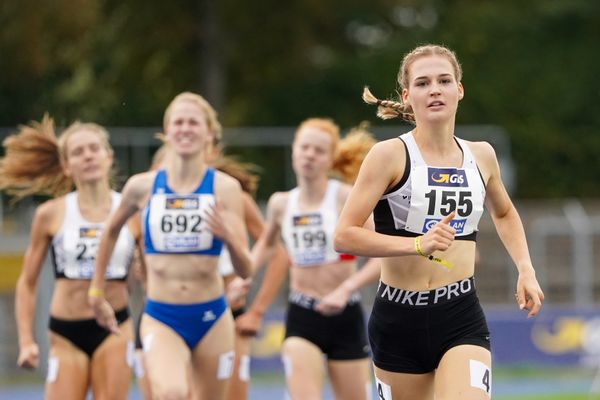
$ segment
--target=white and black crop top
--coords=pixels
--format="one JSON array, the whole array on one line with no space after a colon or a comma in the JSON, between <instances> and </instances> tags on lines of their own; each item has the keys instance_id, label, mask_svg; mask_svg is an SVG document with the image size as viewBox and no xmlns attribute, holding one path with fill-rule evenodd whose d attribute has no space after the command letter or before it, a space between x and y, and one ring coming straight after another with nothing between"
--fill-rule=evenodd
<instances>
[{"instance_id":1,"label":"white and black crop top","mask_svg":"<svg viewBox=\"0 0 600 400\"><path fill-rule=\"evenodd\" d=\"M433 167L426 164L416 143L411 131L398 137L405 143L407 161L404 174L398 184L381 197L373 212L376 231L383 234L412 237L421 235L455 209L457 214L450 224L456 229L456 240L475 240L479 221L483 212L486 189L475 159L467 144L461 139L454 137L463 154L463 163L461 167Z\"/></svg>"},{"instance_id":2,"label":"white and black crop top","mask_svg":"<svg viewBox=\"0 0 600 400\"><path fill-rule=\"evenodd\" d=\"M89 280L93 277L97 249L105 222L95 223L86 221L81 214L78 205L78 195L76 191L65 195L65 214L63 223L59 230L52 239L51 248L55 274L56 278ZM126 280L134 252L135 240L128 227L124 226L121 230L109 263L105 276L107 280ZM111 215L117 208L121 199L121 194L112 191L111 196Z\"/></svg>"},{"instance_id":3,"label":"white and black crop top","mask_svg":"<svg viewBox=\"0 0 600 400\"><path fill-rule=\"evenodd\" d=\"M322 202L317 210L306 212L299 210L299 188L295 188L290 191L282 221L281 234L289 255L294 265L304 267L349 260L354 260L353 256L337 253L333 247L333 234L337 223L339 211L337 205L337 199L340 182L336 180L329 180L325 195Z\"/></svg>"}]
</instances>

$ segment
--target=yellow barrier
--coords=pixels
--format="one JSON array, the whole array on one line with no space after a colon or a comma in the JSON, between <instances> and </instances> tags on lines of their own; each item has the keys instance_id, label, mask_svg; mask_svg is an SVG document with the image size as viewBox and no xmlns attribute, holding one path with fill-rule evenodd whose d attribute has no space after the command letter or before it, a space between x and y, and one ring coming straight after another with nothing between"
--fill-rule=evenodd
<instances>
[{"instance_id":1,"label":"yellow barrier","mask_svg":"<svg viewBox=\"0 0 600 400\"><path fill-rule=\"evenodd\" d=\"M269 321L265 323L263 330L263 335L254 340L252 344L252 356L260 358L265 358L279 356L281 348L281 344L283 341L285 334L285 325L283 321Z\"/></svg>"},{"instance_id":2,"label":"yellow barrier","mask_svg":"<svg viewBox=\"0 0 600 400\"><path fill-rule=\"evenodd\" d=\"M16 282L21 271L23 260L23 253L16 254L4 253L0 255L0 292L13 291L16 285Z\"/></svg>"}]
</instances>

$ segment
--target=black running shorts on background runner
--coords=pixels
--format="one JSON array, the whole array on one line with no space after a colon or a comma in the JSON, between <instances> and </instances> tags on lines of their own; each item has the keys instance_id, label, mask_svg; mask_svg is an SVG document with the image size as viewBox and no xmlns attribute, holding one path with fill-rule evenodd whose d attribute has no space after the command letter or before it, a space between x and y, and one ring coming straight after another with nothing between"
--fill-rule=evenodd
<instances>
[{"instance_id":1,"label":"black running shorts on background runner","mask_svg":"<svg viewBox=\"0 0 600 400\"><path fill-rule=\"evenodd\" d=\"M339 314L331 316L325 316L319 313L312 308L318 301L302 294L291 292L286 317L286 329L285 338L292 337L301 337L313 343L326 355L328 360L351 360L367 358L369 354L369 350L366 335L365 319L359 297L352 297L345 309Z\"/></svg>"},{"instance_id":2,"label":"black running shorts on background runner","mask_svg":"<svg viewBox=\"0 0 600 400\"><path fill-rule=\"evenodd\" d=\"M473 277L429 291L414 292L391 287L381 282L378 288L371 315L368 324L368 332L374 364L381 369L392 372L421 374L435 370L444 354L453 347L466 344L481 346L490 351L490 335L484 314L477 297Z\"/></svg>"},{"instance_id":3,"label":"black running shorts on background runner","mask_svg":"<svg viewBox=\"0 0 600 400\"><path fill-rule=\"evenodd\" d=\"M49 321L49 330L54 333L59 335L68 340L87 355L91 359L95 351L111 333L107 328L99 326L94 318L70 320L66 319L62 319L50 316ZM127 308L115 311L115 317L119 326L129 318L129 312Z\"/></svg>"}]
</instances>

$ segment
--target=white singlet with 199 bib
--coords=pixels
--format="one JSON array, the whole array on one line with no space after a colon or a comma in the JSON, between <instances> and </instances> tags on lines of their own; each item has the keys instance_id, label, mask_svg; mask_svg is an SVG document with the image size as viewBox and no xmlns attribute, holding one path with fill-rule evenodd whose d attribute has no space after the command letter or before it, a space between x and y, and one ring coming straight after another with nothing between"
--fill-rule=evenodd
<instances>
[{"instance_id":1,"label":"white singlet with 199 bib","mask_svg":"<svg viewBox=\"0 0 600 400\"><path fill-rule=\"evenodd\" d=\"M285 245L294 265L304 267L340 261L340 254L333 249L333 233L338 220L337 197L340 182L335 180L329 180L327 189L323 200L318 210L304 212L299 209L299 189L295 188L290 191L282 223L282 235Z\"/></svg>"}]
</instances>

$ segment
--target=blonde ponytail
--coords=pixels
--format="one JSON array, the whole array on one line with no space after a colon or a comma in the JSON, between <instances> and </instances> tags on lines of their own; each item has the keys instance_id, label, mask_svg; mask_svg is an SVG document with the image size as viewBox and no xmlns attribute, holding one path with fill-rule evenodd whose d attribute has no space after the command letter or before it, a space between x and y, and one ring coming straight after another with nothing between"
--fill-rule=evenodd
<instances>
[{"instance_id":1,"label":"blonde ponytail","mask_svg":"<svg viewBox=\"0 0 600 400\"><path fill-rule=\"evenodd\" d=\"M15 202L30 195L39 194L55 197L62 195L72 190L73 186L72 180L65 175L61 163L61 154L52 118L45 114L41 122L32 121L29 125L20 125L17 133L9 136L2 142L5 149L5 155L0 161L0 189L13 196Z\"/></svg>"},{"instance_id":2,"label":"blonde ponytail","mask_svg":"<svg viewBox=\"0 0 600 400\"><path fill-rule=\"evenodd\" d=\"M391 100L381 100L373 95L366 85L363 90L362 98L365 103L378 106L377 112L377 116L382 119L387 120L385 119L401 118L404 120L414 123L414 115L411 106L402 102L399 102Z\"/></svg>"}]
</instances>

